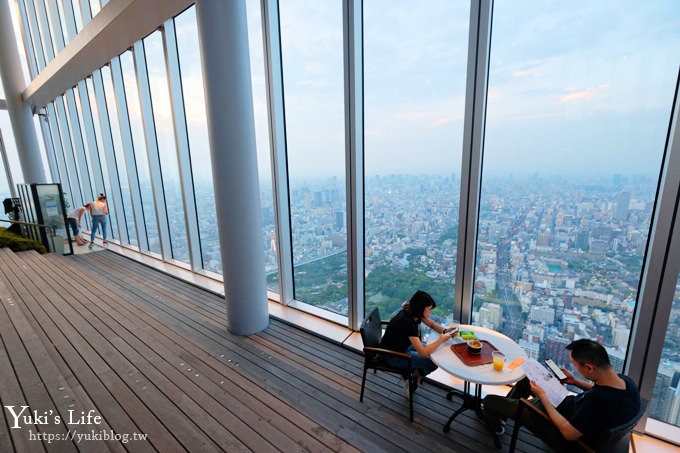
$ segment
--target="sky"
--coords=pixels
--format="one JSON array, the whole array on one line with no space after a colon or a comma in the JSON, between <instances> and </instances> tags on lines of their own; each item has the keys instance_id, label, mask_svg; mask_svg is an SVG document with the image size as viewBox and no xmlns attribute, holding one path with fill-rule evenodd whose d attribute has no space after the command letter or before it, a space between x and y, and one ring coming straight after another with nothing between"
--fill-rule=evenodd
<instances>
[{"instance_id":1,"label":"sky","mask_svg":"<svg viewBox=\"0 0 680 453\"><path fill-rule=\"evenodd\" d=\"M506 0L494 2L484 158L484 174L568 174L657 173L660 165L680 58L680 4L673 0L599 2ZM416 9L410 0L372 0L364 3L365 174L416 173L460 174L468 42L469 2L444 0L421 1ZM284 88L290 178L343 177L345 144L343 84L342 1L280 0ZM210 178L205 112L200 88L202 81L193 7L176 20L185 93L191 91L185 98L196 179ZM259 1L247 0L256 136L261 181L269 179L270 169L266 93ZM171 135L164 130L172 123L162 116L162 97L155 94L160 144L172 147ZM151 87L167 86L163 74L150 64ZM150 58L159 54L159 40L152 38L145 41Z\"/></svg>"}]
</instances>

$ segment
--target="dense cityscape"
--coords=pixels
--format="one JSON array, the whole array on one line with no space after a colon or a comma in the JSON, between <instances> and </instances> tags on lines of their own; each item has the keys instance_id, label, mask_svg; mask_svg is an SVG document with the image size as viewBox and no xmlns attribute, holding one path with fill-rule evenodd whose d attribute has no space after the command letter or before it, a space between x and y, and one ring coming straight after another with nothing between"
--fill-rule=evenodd
<instances>
[{"instance_id":1,"label":"dense cityscape","mask_svg":"<svg viewBox=\"0 0 680 453\"><path fill-rule=\"evenodd\" d=\"M517 341L529 356L541 360L550 357L561 366L570 367L565 346L575 338L594 338L606 346L615 367L621 371L628 343L657 186L654 178L617 176L604 180L532 176L523 178L490 178L484 181L480 206L473 308L473 323L500 331ZM393 175L367 177L365 187L365 282L367 310L377 306L387 320L416 289L430 291L438 305L432 316L441 322L452 322L456 259L459 182L455 176ZM344 316L348 315L345 188L341 178L291 183L290 193L295 291L296 299ZM650 415L680 425L680 304L675 299ZM219 244L212 189L209 184L197 185L196 192L204 268L221 274ZM262 190L263 242L269 288L277 291L277 250L271 189ZM169 224L175 259L189 261L182 216L171 215ZM167 203L181 213L181 201L169 198ZM150 236L151 249L158 247L158 239Z\"/></svg>"}]
</instances>

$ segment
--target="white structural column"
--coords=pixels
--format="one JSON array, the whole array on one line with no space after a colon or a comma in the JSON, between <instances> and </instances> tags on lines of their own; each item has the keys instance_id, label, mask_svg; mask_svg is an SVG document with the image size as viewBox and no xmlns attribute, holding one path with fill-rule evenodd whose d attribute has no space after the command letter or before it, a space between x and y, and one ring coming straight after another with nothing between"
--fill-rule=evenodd
<instances>
[{"instance_id":1,"label":"white structural column","mask_svg":"<svg viewBox=\"0 0 680 453\"><path fill-rule=\"evenodd\" d=\"M46 182L38 141L30 105L24 102L21 94L25 87L13 26L8 2L0 0L0 75L2 79L7 106L14 135L25 183L42 183Z\"/></svg>"},{"instance_id":2,"label":"white structural column","mask_svg":"<svg viewBox=\"0 0 680 453\"><path fill-rule=\"evenodd\" d=\"M202 63L218 227L220 242L229 332L241 335L249 335L265 329L269 322L266 288L261 213L259 191L247 26L246 8L243 0L201 0L196 3L196 8Z\"/></svg>"}]
</instances>

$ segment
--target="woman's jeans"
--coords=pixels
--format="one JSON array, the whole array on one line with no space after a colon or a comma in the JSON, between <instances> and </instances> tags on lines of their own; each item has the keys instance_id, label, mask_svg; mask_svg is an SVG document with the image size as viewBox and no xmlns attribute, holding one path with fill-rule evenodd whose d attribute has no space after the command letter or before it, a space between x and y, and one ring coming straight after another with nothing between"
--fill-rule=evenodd
<instances>
[{"instance_id":1,"label":"woman's jeans","mask_svg":"<svg viewBox=\"0 0 680 453\"><path fill-rule=\"evenodd\" d=\"M421 377L426 375L437 369L437 365L428 357L421 357L411 344L404 353L411 355L411 363L412 367L418 369ZM386 360L388 365L393 366L391 367L407 368L408 364L406 359L397 357L387 357Z\"/></svg>"},{"instance_id":2,"label":"woman's jeans","mask_svg":"<svg viewBox=\"0 0 680 453\"><path fill-rule=\"evenodd\" d=\"M73 218L67 218L69 224L72 230L74 238L78 236L79 234L79 230L77 220Z\"/></svg>"},{"instance_id":3,"label":"woman's jeans","mask_svg":"<svg viewBox=\"0 0 680 453\"><path fill-rule=\"evenodd\" d=\"M94 242L96 231L97 233L98 226L101 226L102 236L105 242L107 238L107 217L104 215L93 215L92 218L91 242Z\"/></svg>"}]
</instances>

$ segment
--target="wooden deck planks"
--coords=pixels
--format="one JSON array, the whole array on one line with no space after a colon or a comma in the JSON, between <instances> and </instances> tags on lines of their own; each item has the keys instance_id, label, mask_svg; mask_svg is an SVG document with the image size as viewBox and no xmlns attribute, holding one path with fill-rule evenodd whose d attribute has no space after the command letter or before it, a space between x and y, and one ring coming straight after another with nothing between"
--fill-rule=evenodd
<instances>
[{"instance_id":1,"label":"wooden deck planks","mask_svg":"<svg viewBox=\"0 0 680 453\"><path fill-rule=\"evenodd\" d=\"M59 377L44 381L44 387L61 386L82 405L95 407L115 432L147 432L149 441L125 444L128 451L239 451L418 451L429 450L497 452L480 421L467 413L460 416L448 434L440 431L448 416L460 403L445 400L445 390L426 384L415 396L415 423L408 422L408 406L399 379L384 373L369 376L364 404L358 402L363 359L361 355L273 319L266 331L247 337L238 337L227 332L223 298L108 251L72 257L44 256L26 252L16 255L0 254L0 260L9 260L11 269L0 270L0 281L28 280L9 288L23 306L24 321L15 321L24 329L34 328L37 338L25 348L26 354L49 362L34 373L42 380L48 369ZM518 451L544 451L544 445L523 432ZM0 383L0 395L13 394L24 377L18 373L13 381ZM11 439L11 434L0 429L0 451ZM0 356L18 345L0 344ZM17 442L11 446L17 451L31 451ZM123 450L120 444L109 443L107 448Z\"/></svg>"}]
</instances>

